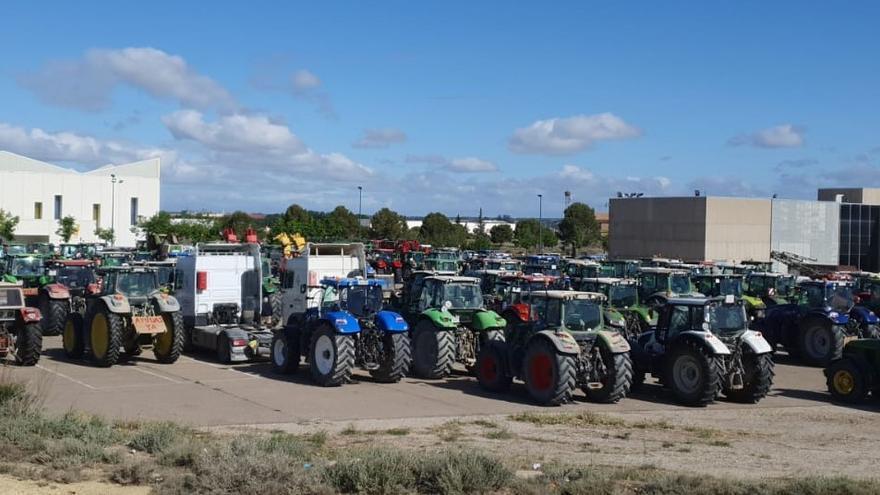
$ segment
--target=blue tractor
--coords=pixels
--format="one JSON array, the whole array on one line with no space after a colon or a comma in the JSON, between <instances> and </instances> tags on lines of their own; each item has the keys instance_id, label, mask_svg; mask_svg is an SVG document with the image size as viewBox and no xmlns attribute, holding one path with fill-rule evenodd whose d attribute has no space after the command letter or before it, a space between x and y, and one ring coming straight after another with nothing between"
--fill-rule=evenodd
<instances>
[{"instance_id":1,"label":"blue tractor","mask_svg":"<svg viewBox=\"0 0 880 495\"><path fill-rule=\"evenodd\" d=\"M780 344L792 355L811 365L825 366L834 360L840 358L845 344L849 340L858 338L862 332L862 318L867 322L863 327L869 331L876 331L877 319L871 312L864 313L858 308L854 307L854 298L852 289L848 284L837 281L811 280L799 284L794 290L790 302L769 307L763 320L758 323L765 337L774 349ZM851 323L851 316L855 316L855 321Z\"/></svg>"},{"instance_id":2,"label":"blue tractor","mask_svg":"<svg viewBox=\"0 0 880 495\"><path fill-rule=\"evenodd\" d=\"M410 368L411 354L407 323L398 313L384 310L382 280L357 278L322 279L318 304L292 319L292 323L275 333L272 343L272 368L281 373L292 373L298 369L303 350L308 361L312 380L320 386L337 386L349 381L353 368L358 367L369 372L375 380L387 383L398 382Z\"/></svg>"}]
</instances>

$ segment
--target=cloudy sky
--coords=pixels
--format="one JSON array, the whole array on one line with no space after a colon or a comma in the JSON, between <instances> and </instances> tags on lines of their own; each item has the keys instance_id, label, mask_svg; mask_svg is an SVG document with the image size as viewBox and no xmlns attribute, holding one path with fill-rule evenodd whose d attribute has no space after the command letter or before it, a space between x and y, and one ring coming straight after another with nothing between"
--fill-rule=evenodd
<instances>
[{"instance_id":1,"label":"cloudy sky","mask_svg":"<svg viewBox=\"0 0 880 495\"><path fill-rule=\"evenodd\" d=\"M544 216L561 216L564 190L602 211L616 191L662 195L691 194L698 188L706 194L813 198L818 185L880 186L880 2L471 2L336 2L207 2L88 3L4 2L4 28L0 33L0 149L80 169L159 156L163 160L163 209L278 211L295 202L311 209L328 209L340 203L357 210L357 186L364 186L364 212L387 206L411 215L439 210L451 215L536 215L538 194L544 194Z\"/></svg>"}]
</instances>

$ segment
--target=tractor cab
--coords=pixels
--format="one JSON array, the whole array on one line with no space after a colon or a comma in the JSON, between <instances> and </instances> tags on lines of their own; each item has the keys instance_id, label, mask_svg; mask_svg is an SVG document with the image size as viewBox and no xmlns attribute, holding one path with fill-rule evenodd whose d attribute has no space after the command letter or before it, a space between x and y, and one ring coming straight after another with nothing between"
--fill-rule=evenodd
<instances>
[{"instance_id":1,"label":"tractor cab","mask_svg":"<svg viewBox=\"0 0 880 495\"><path fill-rule=\"evenodd\" d=\"M678 298L672 299L660 311L657 328L654 336L657 342L662 343L676 340L681 333L694 331L710 333L721 340L738 337L748 329L748 320L743 302L737 300L731 296L708 298Z\"/></svg>"},{"instance_id":2,"label":"tractor cab","mask_svg":"<svg viewBox=\"0 0 880 495\"><path fill-rule=\"evenodd\" d=\"M563 275L562 271L561 260L558 256L550 255L531 255L526 258L523 271L527 275L531 275L538 274L559 277Z\"/></svg>"},{"instance_id":3,"label":"tractor cab","mask_svg":"<svg viewBox=\"0 0 880 495\"><path fill-rule=\"evenodd\" d=\"M577 340L581 340L589 332L604 330L604 320L602 305L605 301L605 296L597 293L556 290L530 293L524 300L528 303L530 314L530 320L536 321L536 325L541 328L568 332Z\"/></svg>"},{"instance_id":4,"label":"tractor cab","mask_svg":"<svg viewBox=\"0 0 880 495\"><path fill-rule=\"evenodd\" d=\"M454 314L471 312L484 308L483 294L480 285L480 278L437 275L424 278L424 284L419 294L419 298L415 302L420 312L430 308L445 308Z\"/></svg>"},{"instance_id":5,"label":"tractor cab","mask_svg":"<svg viewBox=\"0 0 880 495\"><path fill-rule=\"evenodd\" d=\"M634 338L654 324L656 324L656 313L650 309L640 304L637 284L633 280L605 277L583 279L578 290L603 294L606 298L604 302L606 320L611 326L619 327L625 334L627 338Z\"/></svg>"},{"instance_id":6,"label":"tractor cab","mask_svg":"<svg viewBox=\"0 0 880 495\"><path fill-rule=\"evenodd\" d=\"M383 284L378 280L355 278L345 278L343 279L325 279L320 284L325 287L322 310L327 311L345 311L359 318L372 317L382 310L384 305L383 292Z\"/></svg>"},{"instance_id":7,"label":"tractor cab","mask_svg":"<svg viewBox=\"0 0 880 495\"><path fill-rule=\"evenodd\" d=\"M609 275L617 278L635 278L641 268L642 263L638 260L629 260L621 259L619 260L607 260L603 262L603 266L607 267L613 272Z\"/></svg>"},{"instance_id":8,"label":"tractor cab","mask_svg":"<svg viewBox=\"0 0 880 495\"><path fill-rule=\"evenodd\" d=\"M148 261L139 263L139 265L149 267L156 270L158 279L159 287L168 292L173 292L176 288L177 283L176 262L175 258L163 261Z\"/></svg>"},{"instance_id":9,"label":"tractor cab","mask_svg":"<svg viewBox=\"0 0 880 495\"><path fill-rule=\"evenodd\" d=\"M787 303L790 296L792 296L795 285L795 280L793 276L770 272L752 272L745 277L744 293L749 296L756 297L762 299L767 306Z\"/></svg>"},{"instance_id":10,"label":"tractor cab","mask_svg":"<svg viewBox=\"0 0 880 495\"><path fill-rule=\"evenodd\" d=\"M577 284L578 281L589 278L610 277L614 276L614 271L613 267L603 265L591 260L569 260L565 269L565 274L571 279L573 284Z\"/></svg>"},{"instance_id":11,"label":"tractor cab","mask_svg":"<svg viewBox=\"0 0 880 495\"><path fill-rule=\"evenodd\" d=\"M98 280L96 274L96 266L94 262L90 260L52 260L47 263L48 275L54 278L55 282L67 288L71 295L84 295L87 293L93 293L98 291Z\"/></svg>"},{"instance_id":12,"label":"tractor cab","mask_svg":"<svg viewBox=\"0 0 880 495\"><path fill-rule=\"evenodd\" d=\"M25 296L31 298L36 297L40 288L50 283L51 279L47 271L45 263L45 258L39 255L29 254L23 255L14 255L6 257L3 273L3 280L12 283L22 283ZM31 299L28 304L35 305L35 301Z\"/></svg>"},{"instance_id":13,"label":"tractor cab","mask_svg":"<svg viewBox=\"0 0 880 495\"><path fill-rule=\"evenodd\" d=\"M486 260L485 261L485 268L489 270L495 270L514 273L522 273L523 261L505 258L491 258Z\"/></svg>"},{"instance_id":14,"label":"tractor cab","mask_svg":"<svg viewBox=\"0 0 880 495\"><path fill-rule=\"evenodd\" d=\"M59 246L60 257L67 259L96 259L103 245L91 243L64 243Z\"/></svg>"},{"instance_id":15,"label":"tractor cab","mask_svg":"<svg viewBox=\"0 0 880 495\"><path fill-rule=\"evenodd\" d=\"M107 268L118 267L129 264L133 261L132 253L125 251L113 251L105 250L100 255L99 259L101 266Z\"/></svg>"},{"instance_id":16,"label":"tractor cab","mask_svg":"<svg viewBox=\"0 0 880 495\"><path fill-rule=\"evenodd\" d=\"M424 266L426 270L432 270L438 272L450 274L457 274L459 270L459 262L457 258L453 259L448 256L441 256L436 252L427 256L424 260Z\"/></svg>"},{"instance_id":17,"label":"tractor cab","mask_svg":"<svg viewBox=\"0 0 880 495\"><path fill-rule=\"evenodd\" d=\"M105 269L100 295L124 296L134 305L144 305L150 296L159 291L158 270L150 267L120 267L116 268Z\"/></svg>"},{"instance_id":18,"label":"tractor cab","mask_svg":"<svg viewBox=\"0 0 880 495\"><path fill-rule=\"evenodd\" d=\"M731 295L737 298L741 298L744 292L743 283L744 280L742 275L728 274L718 273L720 274L704 274L692 276L691 280L697 292L701 293L708 297L718 297Z\"/></svg>"},{"instance_id":19,"label":"tractor cab","mask_svg":"<svg viewBox=\"0 0 880 495\"><path fill-rule=\"evenodd\" d=\"M665 268L643 268L639 272L637 277L639 286L639 298L649 306L661 303L666 299L679 296L690 295L695 293L691 284L691 277L688 271Z\"/></svg>"}]
</instances>

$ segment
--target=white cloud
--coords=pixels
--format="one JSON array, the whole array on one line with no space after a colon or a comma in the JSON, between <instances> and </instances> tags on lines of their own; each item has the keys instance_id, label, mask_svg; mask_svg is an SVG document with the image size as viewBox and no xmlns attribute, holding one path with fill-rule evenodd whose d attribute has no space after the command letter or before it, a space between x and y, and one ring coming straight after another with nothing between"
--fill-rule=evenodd
<instances>
[{"instance_id":1,"label":"white cloud","mask_svg":"<svg viewBox=\"0 0 880 495\"><path fill-rule=\"evenodd\" d=\"M318 88L321 84L320 79L314 74L308 70L304 69L296 70L291 77L291 81L292 87L295 92L304 92Z\"/></svg>"},{"instance_id":2,"label":"white cloud","mask_svg":"<svg viewBox=\"0 0 880 495\"><path fill-rule=\"evenodd\" d=\"M351 145L356 148L386 148L392 144L399 144L407 141L407 136L402 130L391 128L386 128L382 129L365 129L362 137Z\"/></svg>"},{"instance_id":3,"label":"white cloud","mask_svg":"<svg viewBox=\"0 0 880 495\"><path fill-rule=\"evenodd\" d=\"M554 154L560 155L577 153L590 147L597 141L632 138L640 135L641 131L614 114L608 113L603 113L592 115L581 115L565 118L554 118L537 121L527 127L515 130L508 143L510 150L517 153Z\"/></svg>"},{"instance_id":4,"label":"white cloud","mask_svg":"<svg viewBox=\"0 0 880 495\"><path fill-rule=\"evenodd\" d=\"M407 163L413 163L411 164L421 163L435 165L444 165L448 163L447 159L441 155L436 154L418 155L407 154L404 160Z\"/></svg>"},{"instance_id":5,"label":"white cloud","mask_svg":"<svg viewBox=\"0 0 880 495\"><path fill-rule=\"evenodd\" d=\"M265 115L255 114L251 115L237 114L222 116L215 122L206 122L200 112L192 110L182 110L163 117L163 122L176 139L186 139L196 141L213 150L263 153L267 152L278 153L298 153L307 150L298 137L294 135L286 125L273 122Z\"/></svg>"},{"instance_id":6,"label":"white cloud","mask_svg":"<svg viewBox=\"0 0 880 495\"><path fill-rule=\"evenodd\" d=\"M198 73L181 57L154 48L144 47L136 47L113 50L103 49L88 50L81 59L51 61L37 72L23 75L18 78L20 84L33 91L43 100L51 104L77 108L90 111L97 111L110 107L110 97L117 86L126 85L137 88L156 98L174 100L185 106L203 109L211 108L227 111L237 108L238 104L229 92L214 80Z\"/></svg>"},{"instance_id":7,"label":"white cloud","mask_svg":"<svg viewBox=\"0 0 880 495\"><path fill-rule=\"evenodd\" d=\"M448 170L453 172L470 173L492 172L496 172L499 170L496 164L492 162L473 157L466 157L464 158L457 158L450 160L446 168Z\"/></svg>"},{"instance_id":8,"label":"white cloud","mask_svg":"<svg viewBox=\"0 0 880 495\"><path fill-rule=\"evenodd\" d=\"M805 129L801 127L790 124L784 124L751 133L742 134L735 136L728 141L728 144L732 146L752 146L762 148L793 148L803 146Z\"/></svg>"}]
</instances>

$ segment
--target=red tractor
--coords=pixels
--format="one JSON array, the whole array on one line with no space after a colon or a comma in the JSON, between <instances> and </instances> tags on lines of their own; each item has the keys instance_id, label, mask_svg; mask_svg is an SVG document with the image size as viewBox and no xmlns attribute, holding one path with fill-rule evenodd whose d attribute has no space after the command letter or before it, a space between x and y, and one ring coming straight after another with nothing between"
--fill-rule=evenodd
<instances>
[{"instance_id":1,"label":"red tractor","mask_svg":"<svg viewBox=\"0 0 880 495\"><path fill-rule=\"evenodd\" d=\"M83 259L63 259L47 261L47 269L52 282L41 288L38 306L43 314L42 326L44 335L59 335L63 331L68 315L72 313L85 314L87 296L99 292L100 282L96 274L96 264L93 260Z\"/></svg>"}]
</instances>

